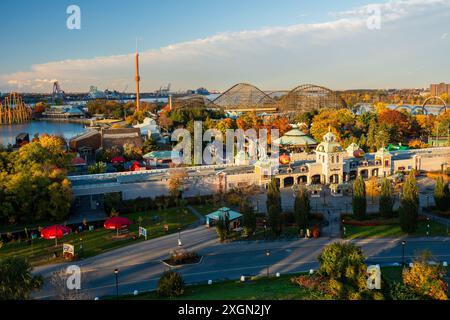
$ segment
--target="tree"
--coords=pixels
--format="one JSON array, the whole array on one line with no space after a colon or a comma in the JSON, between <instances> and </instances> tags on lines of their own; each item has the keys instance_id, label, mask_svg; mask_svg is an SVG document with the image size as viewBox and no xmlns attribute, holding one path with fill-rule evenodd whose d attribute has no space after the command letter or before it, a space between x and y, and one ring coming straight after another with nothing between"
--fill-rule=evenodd
<instances>
[{"instance_id":1,"label":"tree","mask_svg":"<svg viewBox=\"0 0 450 320\"><path fill-rule=\"evenodd\" d=\"M362 176L359 176L355 181L353 187L353 213L357 219L363 219L366 215L367 206L366 193L365 182Z\"/></svg>"},{"instance_id":2,"label":"tree","mask_svg":"<svg viewBox=\"0 0 450 320\"><path fill-rule=\"evenodd\" d=\"M268 217L269 223L273 233L278 236L282 233L282 218L281 214L282 214L281 198L280 189L274 177L268 187L266 207L267 206Z\"/></svg>"},{"instance_id":3,"label":"tree","mask_svg":"<svg viewBox=\"0 0 450 320\"><path fill-rule=\"evenodd\" d=\"M360 248L351 243L340 242L336 242L324 248L318 259L320 265L319 272L321 275L329 278L329 287L331 292L339 299L362 299L363 295L368 292L366 281L366 276L367 268L364 262L365 258Z\"/></svg>"},{"instance_id":4,"label":"tree","mask_svg":"<svg viewBox=\"0 0 450 320\"><path fill-rule=\"evenodd\" d=\"M401 203L399 210L400 224L403 231L409 233L413 233L417 228L417 223L419 211L419 194L416 179L414 175L414 171L412 171L403 186Z\"/></svg>"},{"instance_id":5,"label":"tree","mask_svg":"<svg viewBox=\"0 0 450 320\"><path fill-rule=\"evenodd\" d=\"M228 237L230 230L230 225L229 214L228 212L224 212L219 216L219 220L216 223L216 232L218 236L220 241L225 241Z\"/></svg>"},{"instance_id":6,"label":"tree","mask_svg":"<svg viewBox=\"0 0 450 320\"><path fill-rule=\"evenodd\" d=\"M186 178L187 180L188 175L185 169L171 169L169 175L170 173L169 184L169 192L171 196L175 199L179 199L182 195L182 193L184 190L184 185Z\"/></svg>"},{"instance_id":7,"label":"tree","mask_svg":"<svg viewBox=\"0 0 450 320\"><path fill-rule=\"evenodd\" d=\"M437 179L435 190L434 193L434 197L437 208L441 211L447 211L449 208L450 199L450 195L448 183L445 183L443 178L442 176Z\"/></svg>"},{"instance_id":8,"label":"tree","mask_svg":"<svg viewBox=\"0 0 450 320\"><path fill-rule=\"evenodd\" d=\"M403 283L415 293L427 299L440 300L448 300L447 291L448 293L448 285L445 280L446 270L439 262L432 264L429 263L431 256L429 252L425 251L420 257L415 259L411 268L403 271Z\"/></svg>"},{"instance_id":9,"label":"tree","mask_svg":"<svg viewBox=\"0 0 450 320\"><path fill-rule=\"evenodd\" d=\"M106 163L102 162L98 162L88 167L88 173L91 174L101 174L106 172L107 171L107 167Z\"/></svg>"},{"instance_id":10,"label":"tree","mask_svg":"<svg viewBox=\"0 0 450 320\"><path fill-rule=\"evenodd\" d=\"M294 214L296 222L299 229L305 229L308 225L311 208L309 195L307 190L305 187L301 187L297 193L295 198L294 209Z\"/></svg>"},{"instance_id":11,"label":"tree","mask_svg":"<svg viewBox=\"0 0 450 320\"><path fill-rule=\"evenodd\" d=\"M393 189L390 181L386 178L384 178L381 184L380 205L380 213L383 217L390 218L393 216L394 199L393 194Z\"/></svg>"},{"instance_id":12,"label":"tree","mask_svg":"<svg viewBox=\"0 0 450 320\"><path fill-rule=\"evenodd\" d=\"M253 235L256 229L256 214L251 204L247 201L246 200L242 206L243 221L243 225L244 231L247 236Z\"/></svg>"},{"instance_id":13,"label":"tree","mask_svg":"<svg viewBox=\"0 0 450 320\"><path fill-rule=\"evenodd\" d=\"M184 280L180 274L174 271L170 270L163 273L163 274L159 280L157 286L157 294L162 297L166 297L171 298L180 296L184 294L185 286Z\"/></svg>"},{"instance_id":14,"label":"tree","mask_svg":"<svg viewBox=\"0 0 450 320\"><path fill-rule=\"evenodd\" d=\"M141 154L144 155L154 151L158 150L158 147L156 142L153 138L149 137L148 139L144 141Z\"/></svg>"},{"instance_id":15,"label":"tree","mask_svg":"<svg viewBox=\"0 0 450 320\"><path fill-rule=\"evenodd\" d=\"M41 277L32 275L31 272L32 269L29 263L25 259L16 257L9 257L0 261L0 300L25 300L30 298L32 292L41 288L43 281Z\"/></svg>"},{"instance_id":16,"label":"tree","mask_svg":"<svg viewBox=\"0 0 450 320\"><path fill-rule=\"evenodd\" d=\"M380 194L379 189L378 183L378 179L374 176L375 177L370 178L367 184L367 195L371 197L371 203L375 202L374 201L374 198L378 196Z\"/></svg>"}]
</instances>

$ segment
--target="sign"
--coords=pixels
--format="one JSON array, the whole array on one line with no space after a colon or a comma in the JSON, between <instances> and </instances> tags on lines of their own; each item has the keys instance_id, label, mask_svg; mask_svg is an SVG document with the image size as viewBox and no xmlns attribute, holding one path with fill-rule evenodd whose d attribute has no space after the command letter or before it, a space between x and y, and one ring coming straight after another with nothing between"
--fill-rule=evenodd
<instances>
[{"instance_id":1,"label":"sign","mask_svg":"<svg viewBox=\"0 0 450 320\"><path fill-rule=\"evenodd\" d=\"M367 268L368 279L367 280L367 286L369 290L375 290L373 289L380 290L381 288L381 272L380 265L372 265Z\"/></svg>"},{"instance_id":2,"label":"sign","mask_svg":"<svg viewBox=\"0 0 450 320\"><path fill-rule=\"evenodd\" d=\"M63 244L63 255L67 254L71 254L73 257L75 253L75 249L73 245L69 244Z\"/></svg>"},{"instance_id":3,"label":"sign","mask_svg":"<svg viewBox=\"0 0 450 320\"><path fill-rule=\"evenodd\" d=\"M145 238L146 241L147 239L147 229L143 228L144 227L139 227L139 237L142 236L146 237Z\"/></svg>"},{"instance_id":4,"label":"sign","mask_svg":"<svg viewBox=\"0 0 450 320\"><path fill-rule=\"evenodd\" d=\"M169 230L169 225L167 224L165 224L164 227L165 232L168 232Z\"/></svg>"}]
</instances>

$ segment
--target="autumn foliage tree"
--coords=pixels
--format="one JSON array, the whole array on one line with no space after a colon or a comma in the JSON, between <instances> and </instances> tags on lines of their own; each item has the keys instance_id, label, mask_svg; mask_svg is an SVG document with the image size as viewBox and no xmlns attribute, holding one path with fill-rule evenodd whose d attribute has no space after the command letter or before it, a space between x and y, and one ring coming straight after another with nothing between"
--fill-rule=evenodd
<instances>
[{"instance_id":1,"label":"autumn foliage tree","mask_svg":"<svg viewBox=\"0 0 450 320\"><path fill-rule=\"evenodd\" d=\"M445 279L446 271L444 267L439 263L430 264L431 253L425 251L421 256L414 261L412 267L403 271L403 283L418 295L424 297L425 299L440 300L448 300L448 285Z\"/></svg>"}]
</instances>

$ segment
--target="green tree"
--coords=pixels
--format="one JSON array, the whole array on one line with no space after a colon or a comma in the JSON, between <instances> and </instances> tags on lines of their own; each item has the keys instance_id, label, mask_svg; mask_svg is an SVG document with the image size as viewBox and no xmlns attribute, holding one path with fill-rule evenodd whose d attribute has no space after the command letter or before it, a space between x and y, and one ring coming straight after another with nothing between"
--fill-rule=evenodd
<instances>
[{"instance_id":1,"label":"green tree","mask_svg":"<svg viewBox=\"0 0 450 320\"><path fill-rule=\"evenodd\" d=\"M443 177L439 177L437 180L435 189L434 193L434 197L437 208L441 211L447 211L449 207L450 199L450 195L448 183L445 183Z\"/></svg>"},{"instance_id":2,"label":"green tree","mask_svg":"<svg viewBox=\"0 0 450 320\"><path fill-rule=\"evenodd\" d=\"M88 167L88 173L91 174L101 174L106 172L107 171L107 167L106 163L102 162L98 162Z\"/></svg>"},{"instance_id":3,"label":"green tree","mask_svg":"<svg viewBox=\"0 0 450 320\"><path fill-rule=\"evenodd\" d=\"M266 205L267 207L268 218L271 229L274 234L278 236L281 235L282 229L282 215L281 196L279 187L274 177L269 184L268 188Z\"/></svg>"},{"instance_id":4,"label":"green tree","mask_svg":"<svg viewBox=\"0 0 450 320\"><path fill-rule=\"evenodd\" d=\"M157 287L157 294L162 297L172 298L180 296L184 294L185 286L184 280L180 274L174 271L170 270L165 272L164 272L158 282Z\"/></svg>"},{"instance_id":5,"label":"green tree","mask_svg":"<svg viewBox=\"0 0 450 320\"><path fill-rule=\"evenodd\" d=\"M393 189L391 183L388 179L384 178L381 184L380 203L380 213L383 217L390 218L393 216L393 208L394 204Z\"/></svg>"},{"instance_id":6,"label":"green tree","mask_svg":"<svg viewBox=\"0 0 450 320\"><path fill-rule=\"evenodd\" d=\"M218 236L220 241L225 241L228 237L230 230L230 225L229 214L228 212L224 212L219 216L219 220L216 223L216 232Z\"/></svg>"},{"instance_id":7,"label":"green tree","mask_svg":"<svg viewBox=\"0 0 450 320\"><path fill-rule=\"evenodd\" d=\"M355 181L353 187L353 212L354 216L358 219L363 219L366 215L367 206L366 191L365 182L362 176L359 176Z\"/></svg>"},{"instance_id":8,"label":"green tree","mask_svg":"<svg viewBox=\"0 0 450 320\"><path fill-rule=\"evenodd\" d=\"M16 257L9 257L0 261L0 300L25 300L30 298L32 292L39 289L42 285L43 282L41 277L31 275L32 268L25 259Z\"/></svg>"},{"instance_id":9,"label":"green tree","mask_svg":"<svg viewBox=\"0 0 450 320\"><path fill-rule=\"evenodd\" d=\"M319 272L322 276L329 278L329 287L331 292L339 299L362 299L368 292L366 281L366 276L367 268L364 262L365 258L360 248L351 243L340 242L336 242L324 248L318 259L320 265Z\"/></svg>"},{"instance_id":10,"label":"green tree","mask_svg":"<svg viewBox=\"0 0 450 320\"><path fill-rule=\"evenodd\" d=\"M419 212L419 194L416 179L414 175L414 171L412 171L403 186L401 203L399 210L400 224L403 231L409 233L413 233L417 228L417 223Z\"/></svg>"},{"instance_id":11,"label":"green tree","mask_svg":"<svg viewBox=\"0 0 450 320\"><path fill-rule=\"evenodd\" d=\"M243 222L243 226L245 234L249 236L253 235L256 229L256 214L251 204L247 201L246 200L242 206Z\"/></svg>"},{"instance_id":12,"label":"green tree","mask_svg":"<svg viewBox=\"0 0 450 320\"><path fill-rule=\"evenodd\" d=\"M308 227L309 217L311 209L310 200L308 192L305 187L301 187L297 193L295 198L294 209L294 214L297 225L299 229L303 229Z\"/></svg>"}]
</instances>

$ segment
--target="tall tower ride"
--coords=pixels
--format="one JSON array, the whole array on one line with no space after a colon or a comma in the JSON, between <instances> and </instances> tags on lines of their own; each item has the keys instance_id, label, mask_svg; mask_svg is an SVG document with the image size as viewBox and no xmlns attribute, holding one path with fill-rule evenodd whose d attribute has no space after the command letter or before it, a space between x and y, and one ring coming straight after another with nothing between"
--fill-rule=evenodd
<instances>
[{"instance_id":1,"label":"tall tower ride","mask_svg":"<svg viewBox=\"0 0 450 320\"><path fill-rule=\"evenodd\" d=\"M135 61L136 69L136 75L135 79L136 83L136 110L139 111L140 109L140 83L139 64L139 54L137 50L136 51Z\"/></svg>"}]
</instances>

